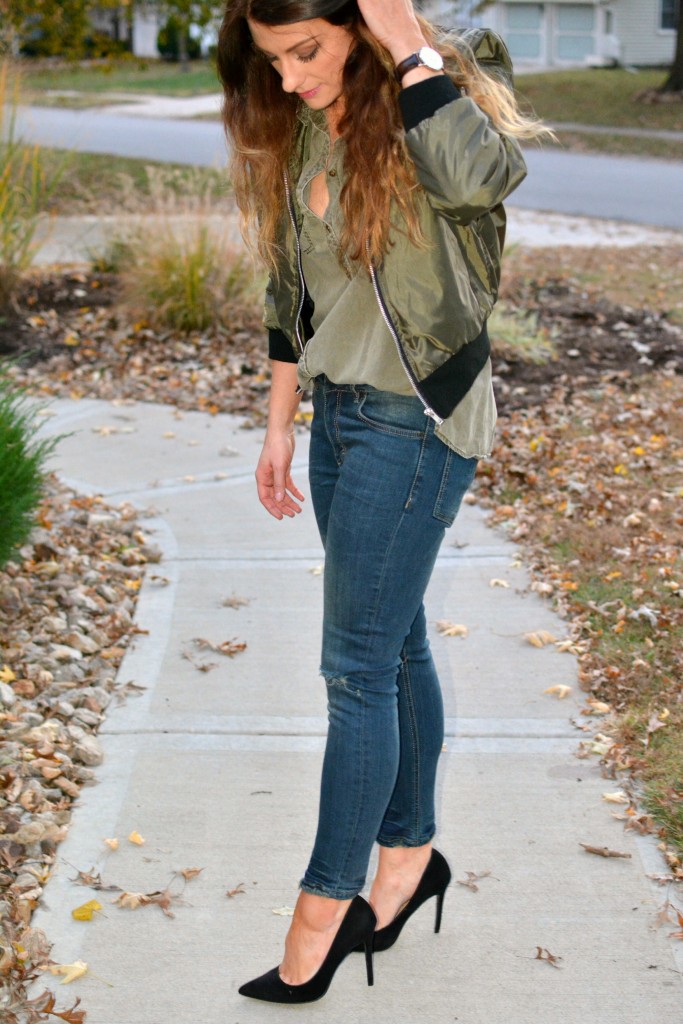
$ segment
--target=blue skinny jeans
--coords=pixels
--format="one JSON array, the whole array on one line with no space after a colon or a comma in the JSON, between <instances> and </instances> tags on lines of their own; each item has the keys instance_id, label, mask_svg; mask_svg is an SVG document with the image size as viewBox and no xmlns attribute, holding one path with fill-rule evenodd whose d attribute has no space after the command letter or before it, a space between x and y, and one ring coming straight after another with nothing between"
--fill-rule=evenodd
<instances>
[{"instance_id":1,"label":"blue skinny jeans","mask_svg":"<svg viewBox=\"0 0 683 1024\"><path fill-rule=\"evenodd\" d=\"M423 598L446 527L451 525L475 473L477 460L460 457L435 436L433 420L425 416L420 399L376 390L370 386L335 385L322 376L315 381L309 476L314 509L325 552L323 633L321 671L327 685L329 726L322 772L318 826L313 852L300 886L304 891L341 900L350 899L364 888L372 845L417 847L429 842L435 833L434 793L436 770L444 733L442 694L427 639Z\"/></svg>"}]
</instances>

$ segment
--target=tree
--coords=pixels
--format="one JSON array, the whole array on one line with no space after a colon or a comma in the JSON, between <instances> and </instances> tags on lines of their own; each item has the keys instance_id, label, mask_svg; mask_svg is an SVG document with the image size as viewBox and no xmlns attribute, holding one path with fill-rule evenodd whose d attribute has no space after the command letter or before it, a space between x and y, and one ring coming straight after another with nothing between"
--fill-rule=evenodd
<instances>
[{"instance_id":1,"label":"tree","mask_svg":"<svg viewBox=\"0 0 683 1024\"><path fill-rule=\"evenodd\" d=\"M680 14L680 3L679 5L676 49L673 64L666 80L661 87L659 93L683 93L683 19Z\"/></svg>"},{"instance_id":2,"label":"tree","mask_svg":"<svg viewBox=\"0 0 683 1024\"><path fill-rule=\"evenodd\" d=\"M187 42L191 26L195 25L203 28L211 22L216 14L217 4L211 0L152 0L155 6L164 13L175 18L178 27L179 37L179 55L183 70L189 70L189 62L187 48Z\"/></svg>"}]
</instances>

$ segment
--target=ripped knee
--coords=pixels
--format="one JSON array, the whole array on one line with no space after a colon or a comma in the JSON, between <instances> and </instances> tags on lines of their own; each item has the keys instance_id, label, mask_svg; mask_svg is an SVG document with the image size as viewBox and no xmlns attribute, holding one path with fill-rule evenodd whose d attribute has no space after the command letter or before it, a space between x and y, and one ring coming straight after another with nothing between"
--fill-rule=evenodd
<instances>
[{"instance_id":1,"label":"ripped knee","mask_svg":"<svg viewBox=\"0 0 683 1024\"><path fill-rule=\"evenodd\" d=\"M320 672L326 684L329 693L338 692L346 692L355 695L360 695L362 691L360 687L352 682L347 676L336 675L321 668Z\"/></svg>"}]
</instances>

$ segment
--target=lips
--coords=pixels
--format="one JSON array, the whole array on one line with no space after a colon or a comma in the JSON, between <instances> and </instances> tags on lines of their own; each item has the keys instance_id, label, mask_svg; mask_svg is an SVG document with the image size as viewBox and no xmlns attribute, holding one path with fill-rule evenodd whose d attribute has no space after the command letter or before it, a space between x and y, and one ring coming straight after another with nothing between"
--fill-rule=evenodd
<instances>
[{"instance_id":1,"label":"lips","mask_svg":"<svg viewBox=\"0 0 683 1024\"><path fill-rule=\"evenodd\" d=\"M319 88L319 86L311 90L305 92L297 93L301 100L306 100L312 98L317 92Z\"/></svg>"}]
</instances>

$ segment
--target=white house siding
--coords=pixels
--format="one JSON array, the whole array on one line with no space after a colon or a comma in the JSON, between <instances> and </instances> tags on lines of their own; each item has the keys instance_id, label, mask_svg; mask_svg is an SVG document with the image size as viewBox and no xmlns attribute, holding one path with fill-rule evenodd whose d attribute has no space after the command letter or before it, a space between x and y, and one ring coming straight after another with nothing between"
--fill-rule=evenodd
<instances>
[{"instance_id":1,"label":"white house siding","mask_svg":"<svg viewBox=\"0 0 683 1024\"><path fill-rule=\"evenodd\" d=\"M669 63L674 55L675 32L660 30L660 0L551 0L533 3L526 0L499 0L485 9L484 21L505 38L516 66L580 66L584 64L610 63L614 57L627 64L648 64Z\"/></svg>"},{"instance_id":2,"label":"white house siding","mask_svg":"<svg viewBox=\"0 0 683 1024\"><path fill-rule=\"evenodd\" d=\"M614 5L615 9L615 27L621 43L621 59L625 64L642 65L651 65L670 64L674 58L676 34L673 30L661 30L661 0L617 0Z\"/></svg>"},{"instance_id":3,"label":"white house siding","mask_svg":"<svg viewBox=\"0 0 683 1024\"><path fill-rule=\"evenodd\" d=\"M132 43L133 53L138 57L158 57L157 37L159 32L160 22L158 15L152 11L147 12L141 11L135 11L133 21Z\"/></svg>"}]
</instances>

